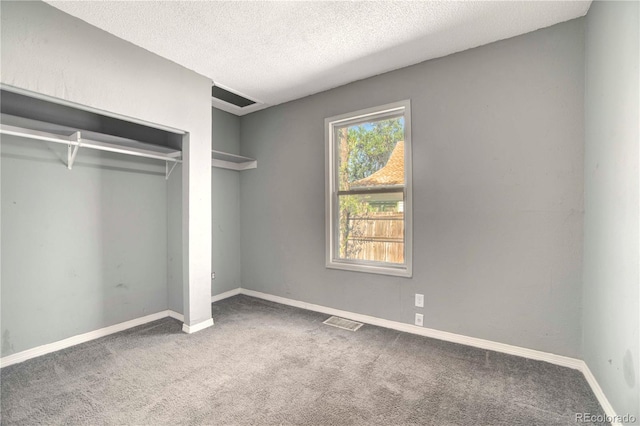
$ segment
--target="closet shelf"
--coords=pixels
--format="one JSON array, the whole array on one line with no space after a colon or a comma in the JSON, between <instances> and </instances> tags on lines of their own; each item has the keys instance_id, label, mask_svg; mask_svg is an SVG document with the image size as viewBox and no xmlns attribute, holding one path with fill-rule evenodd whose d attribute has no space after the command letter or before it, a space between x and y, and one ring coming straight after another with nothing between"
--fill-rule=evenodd
<instances>
[{"instance_id":1,"label":"closet shelf","mask_svg":"<svg viewBox=\"0 0 640 426\"><path fill-rule=\"evenodd\" d=\"M212 150L212 166L215 167L239 171L257 168L257 160L252 158L237 155L214 150Z\"/></svg>"},{"instance_id":2,"label":"closet shelf","mask_svg":"<svg viewBox=\"0 0 640 426\"><path fill-rule=\"evenodd\" d=\"M73 129L69 127L3 114L0 119L0 134L9 135L48 142L64 144L68 146L67 168L71 170L79 148L85 148L166 161L166 176L167 180L176 164L181 162L182 152L167 147L153 145L129 139L89 131ZM168 163L173 163L171 168Z\"/></svg>"}]
</instances>

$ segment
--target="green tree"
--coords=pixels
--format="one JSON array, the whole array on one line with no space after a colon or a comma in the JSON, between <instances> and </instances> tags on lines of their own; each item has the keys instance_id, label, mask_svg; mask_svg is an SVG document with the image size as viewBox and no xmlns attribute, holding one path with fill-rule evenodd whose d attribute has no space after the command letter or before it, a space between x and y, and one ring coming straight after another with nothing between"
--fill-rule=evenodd
<instances>
[{"instance_id":1,"label":"green tree","mask_svg":"<svg viewBox=\"0 0 640 426\"><path fill-rule=\"evenodd\" d=\"M397 142L404 139L404 123L402 118L394 118L353 126L347 129L346 141L340 143L346 142L348 155L342 171L346 174L345 180L350 183L367 177L383 167L387 162Z\"/></svg>"}]
</instances>

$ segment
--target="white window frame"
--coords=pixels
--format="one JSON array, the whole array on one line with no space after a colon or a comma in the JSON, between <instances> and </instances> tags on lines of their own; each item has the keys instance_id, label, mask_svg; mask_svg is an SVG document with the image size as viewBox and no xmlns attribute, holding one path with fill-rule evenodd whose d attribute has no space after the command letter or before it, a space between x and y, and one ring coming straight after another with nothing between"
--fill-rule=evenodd
<instances>
[{"instance_id":1,"label":"white window frame","mask_svg":"<svg viewBox=\"0 0 640 426\"><path fill-rule=\"evenodd\" d=\"M331 117L325 119L325 190L326 264L327 268L404 277L412 277L412 199L411 120L410 99ZM337 171L336 167L337 159L337 151L334 128L338 126L353 125L364 122L383 119L390 116L396 116L401 112L404 117L404 161L405 177L404 216L405 220L404 251L405 263L396 265L382 262L340 259L336 254L336 250L338 238L338 200Z\"/></svg>"}]
</instances>

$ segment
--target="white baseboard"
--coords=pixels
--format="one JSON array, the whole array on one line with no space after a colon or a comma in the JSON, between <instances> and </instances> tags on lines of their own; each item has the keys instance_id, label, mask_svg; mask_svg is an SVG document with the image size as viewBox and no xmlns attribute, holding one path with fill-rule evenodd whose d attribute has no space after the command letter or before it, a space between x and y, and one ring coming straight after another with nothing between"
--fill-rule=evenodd
<instances>
[{"instance_id":1,"label":"white baseboard","mask_svg":"<svg viewBox=\"0 0 640 426\"><path fill-rule=\"evenodd\" d=\"M74 336L58 341L33 348L0 358L0 368L18 363L43 355L93 340L156 320L167 317L169 311L160 311L160 312L120 323L82 334Z\"/></svg>"},{"instance_id":2,"label":"white baseboard","mask_svg":"<svg viewBox=\"0 0 640 426\"><path fill-rule=\"evenodd\" d=\"M214 325L213 318L212 320L211 318L207 320L194 325L189 326L185 323L183 323L183 327L182 328L183 332L190 334L197 332Z\"/></svg>"},{"instance_id":3,"label":"white baseboard","mask_svg":"<svg viewBox=\"0 0 640 426\"><path fill-rule=\"evenodd\" d=\"M184 322L184 318L183 314L181 314L172 310L168 310L168 316L177 320L181 322Z\"/></svg>"},{"instance_id":4,"label":"white baseboard","mask_svg":"<svg viewBox=\"0 0 640 426\"><path fill-rule=\"evenodd\" d=\"M211 303L212 303L231 297L236 295L241 294L241 288L236 288L216 295L211 296Z\"/></svg>"},{"instance_id":5,"label":"white baseboard","mask_svg":"<svg viewBox=\"0 0 640 426\"><path fill-rule=\"evenodd\" d=\"M612 418L616 418L616 413L587 365L583 360L497 342L457 334L369 316L313 304L242 288L239 293L254 297L286 305L322 313L329 315L334 315L364 323L446 341L498 352L519 356L530 359L548 362L553 364L578 370L582 372L606 415ZM614 422L612 426L620 425Z\"/></svg>"},{"instance_id":6,"label":"white baseboard","mask_svg":"<svg viewBox=\"0 0 640 426\"><path fill-rule=\"evenodd\" d=\"M599 402L602 408L606 415L612 418L616 418L616 413L600 386L595 377L592 373L587 364L582 360L582 366L581 370L591 388ZM622 426L622 423L618 422L611 422L611 426Z\"/></svg>"},{"instance_id":7,"label":"white baseboard","mask_svg":"<svg viewBox=\"0 0 640 426\"><path fill-rule=\"evenodd\" d=\"M452 333L413 325L350 312L276 296L242 288L241 294L313 311L334 315L364 323L446 341L519 356L531 359L543 361L562 366L580 370L584 361L578 359L511 345Z\"/></svg>"}]
</instances>

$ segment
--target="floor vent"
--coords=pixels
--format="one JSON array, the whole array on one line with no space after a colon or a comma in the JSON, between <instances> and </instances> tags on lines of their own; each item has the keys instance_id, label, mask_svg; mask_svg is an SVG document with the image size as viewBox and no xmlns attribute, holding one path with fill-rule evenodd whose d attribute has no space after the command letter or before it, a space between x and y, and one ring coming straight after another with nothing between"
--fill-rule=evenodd
<instances>
[{"instance_id":1,"label":"floor vent","mask_svg":"<svg viewBox=\"0 0 640 426\"><path fill-rule=\"evenodd\" d=\"M334 316L333 315L322 323L332 326L347 330L353 331L357 331L363 324L361 323L342 318Z\"/></svg>"}]
</instances>

